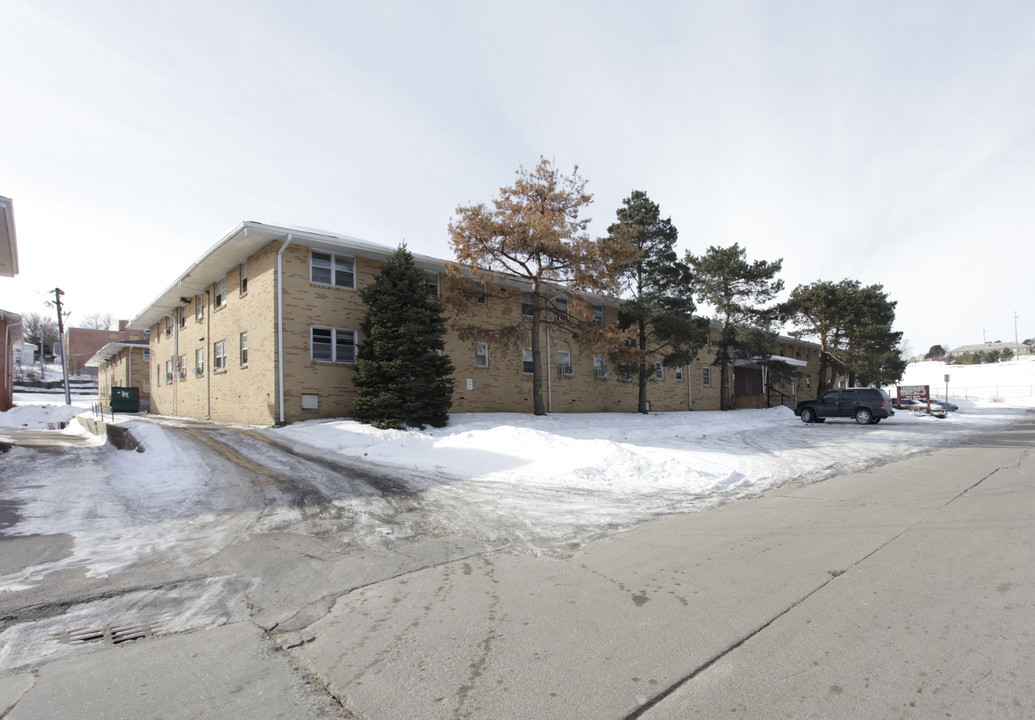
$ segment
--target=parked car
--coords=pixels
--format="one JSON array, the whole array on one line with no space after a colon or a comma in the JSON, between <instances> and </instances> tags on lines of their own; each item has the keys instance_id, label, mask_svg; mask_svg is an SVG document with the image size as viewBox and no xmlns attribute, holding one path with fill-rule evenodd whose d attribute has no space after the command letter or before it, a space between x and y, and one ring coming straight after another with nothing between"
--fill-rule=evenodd
<instances>
[{"instance_id":1,"label":"parked car","mask_svg":"<svg viewBox=\"0 0 1035 720\"><path fill-rule=\"evenodd\" d=\"M794 409L795 415L800 417L804 423L822 422L829 418L853 418L860 424L873 424L894 415L891 399L884 391L878 388L847 388L832 390L824 394L819 399L798 402Z\"/></svg>"},{"instance_id":2,"label":"parked car","mask_svg":"<svg viewBox=\"0 0 1035 720\"><path fill-rule=\"evenodd\" d=\"M953 403L943 400L939 400L931 399L930 402L933 405L939 405L947 411L955 412L959 409L957 405Z\"/></svg>"}]
</instances>

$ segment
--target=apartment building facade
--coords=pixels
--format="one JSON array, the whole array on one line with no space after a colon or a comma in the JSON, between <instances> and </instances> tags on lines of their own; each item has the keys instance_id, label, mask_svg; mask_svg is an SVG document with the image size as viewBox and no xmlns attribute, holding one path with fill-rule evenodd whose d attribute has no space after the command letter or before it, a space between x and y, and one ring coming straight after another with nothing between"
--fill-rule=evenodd
<instances>
[{"instance_id":1,"label":"apartment building facade","mask_svg":"<svg viewBox=\"0 0 1035 720\"><path fill-rule=\"evenodd\" d=\"M131 328L149 331L149 379L151 411L158 414L267 425L350 415L355 392L352 382L357 348L362 341L358 330L366 310L357 290L370 282L393 249L342 235L246 222L236 227L197 261L130 323ZM445 350L455 367L452 412L530 412L532 407L531 340L525 348L493 344L491 330L514 323L522 308L523 289L515 282L464 309L464 325L486 328L486 337L462 339L454 328L445 337ZM542 332L544 395L549 412L632 412L637 406L635 375L576 345L560 320ZM707 347L692 365L680 368L658 367L647 389L652 412L719 408L719 385L713 347ZM765 363L747 363L733 369L732 385L742 394L737 407L762 407L772 390ZM415 261L433 292L445 299L462 290L457 285L471 281L447 273L445 260L417 255ZM816 346L784 339L798 349L784 356L800 373L786 397L792 398L814 382L819 363ZM617 301L604 298L587 298L598 322L617 323Z\"/></svg>"},{"instance_id":2,"label":"apartment building facade","mask_svg":"<svg viewBox=\"0 0 1035 720\"><path fill-rule=\"evenodd\" d=\"M146 339L137 341L132 340L111 342L101 348L85 363L86 367L95 369L97 373L99 402L105 408L111 407L112 388L136 388L141 411L150 409L150 386L151 382L150 361L150 348Z\"/></svg>"}]
</instances>

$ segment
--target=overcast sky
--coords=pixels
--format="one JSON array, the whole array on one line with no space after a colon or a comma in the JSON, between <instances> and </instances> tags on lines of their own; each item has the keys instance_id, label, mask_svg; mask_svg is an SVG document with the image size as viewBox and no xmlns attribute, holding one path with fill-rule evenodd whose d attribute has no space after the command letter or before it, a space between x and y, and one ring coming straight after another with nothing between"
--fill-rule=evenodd
<instances>
[{"instance_id":1,"label":"overcast sky","mask_svg":"<svg viewBox=\"0 0 1035 720\"><path fill-rule=\"evenodd\" d=\"M15 312L45 312L45 292L61 286L72 326L91 312L131 319L231 228L244 219L322 229L451 259L447 226L458 205L491 200L521 165L532 168L543 155L568 172L577 163L594 195L592 232L602 234L631 190L645 190L679 229L681 249L695 252L739 242L753 259L782 260L786 288L821 280L881 283L898 306L898 326L912 350L1007 339L1035 336L1035 4L1029 0L907 1L522 2L454 1L144 2L0 0L0 194L14 200L21 274L0 280L0 307Z\"/></svg>"}]
</instances>

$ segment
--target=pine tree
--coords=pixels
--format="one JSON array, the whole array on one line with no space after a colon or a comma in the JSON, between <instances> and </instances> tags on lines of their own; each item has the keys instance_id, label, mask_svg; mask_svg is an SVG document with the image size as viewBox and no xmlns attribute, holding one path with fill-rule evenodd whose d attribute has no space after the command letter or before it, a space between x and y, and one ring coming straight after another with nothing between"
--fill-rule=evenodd
<instances>
[{"instance_id":1,"label":"pine tree","mask_svg":"<svg viewBox=\"0 0 1035 720\"><path fill-rule=\"evenodd\" d=\"M403 245L391 254L371 283L358 292L369 310L360 326L363 339L358 347L356 371L353 378L357 393L354 403L354 418L381 428L402 428L405 424L422 429L427 425L446 426L452 401L454 368L447 356L442 355L446 323L440 303L432 297L424 281L423 272L415 266L412 255Z\"/></svg>"},{"instance_id":2,"label":"pine tree","mask_svg":"<svg viewBox=\"0 0 1035 720\"><path fill-rule=\"evenodd\" d=\"M453 325L460 339L487 340L514 348L530 342L531 349L533 414L546 415L541 340L546 326L573 337L582 346L598 344L605 333L593 327L592 318L583 323L591 308L581 300L580 292L611 294L613 286L611 245L590 239L585 231L590 220L579 215L592 202L592 195L586 191L586 180L579 175L577 166L569 177L563 174L543 157L534 170L518 169L515 185L501 188L491 208L484 203L457 207L457 218L449 224L451 243L457 259L456 271L468 274L484 290L491 289L499 276L525 283L527 307L513 324L491 330L458 322ZM462 308L457 306L455 315L462 318Z\"/></svg>"},{"instance_id":3,"label":"pine tree","mask_svg":"<svg viewBox=\"0 0 1035 720\"><path fill-rule=\"evenodd\" d=\"M616 212L618 221L608 228L609 242L629 244L631 260L617 264L616 273L629 296L619 306L619 328L633 331L621 359L638 368L639 383L637 412L647 414L647 381L654 376L657 362L668 368L689 365L706 340L707 325L695 320L691 285L692 275L689 265L678 258L675 248L679 233L669 218L661 219L659 206L642 191L633 191Z\"/></svg>"},{"instance_id":4,"label":"pine tree","mask_svg":"<svg viewBox=\"0 0 1035 720\"><path fill-rule=\"evenodd\" d=\"M687 253L686 259L695 272L695 295L699 301L712 307L722 327L714 363L720 370L720 410L730 410L729 368L734 359L759 357L764 360L771 358L777 334L773 328L783 310L779 305L767 306L783 288L783 281L775 278L782 266L782 260L747 262L745 250L736 244L726 248L712 247L700 258ZM781 372L785 371L785 366L776 368Z\"/></svg>"}]
</instances>

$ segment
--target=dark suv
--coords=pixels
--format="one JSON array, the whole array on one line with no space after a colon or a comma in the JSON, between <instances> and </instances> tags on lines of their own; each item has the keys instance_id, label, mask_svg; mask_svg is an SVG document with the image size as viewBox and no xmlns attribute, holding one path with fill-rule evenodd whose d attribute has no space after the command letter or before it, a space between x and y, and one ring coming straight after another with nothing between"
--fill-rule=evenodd
<instances>
[{"instance_id":1,"label":"dark suv","mask_svg":"<svg viewBox=\"0 0 1035 720\"><path fill-rule=\"evenodd\" d=\"M806 423L821 422L828 418L854 418L860 424L878 423L882 419L895 415L890 398L882 389L871 388L848 388L832 390L822 395L820 399L798 402L793 412Z\"/></svg>"}]
</instances>

